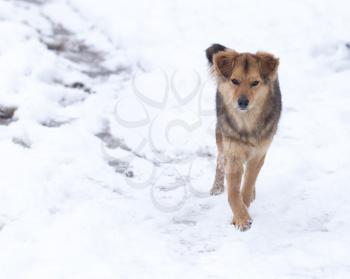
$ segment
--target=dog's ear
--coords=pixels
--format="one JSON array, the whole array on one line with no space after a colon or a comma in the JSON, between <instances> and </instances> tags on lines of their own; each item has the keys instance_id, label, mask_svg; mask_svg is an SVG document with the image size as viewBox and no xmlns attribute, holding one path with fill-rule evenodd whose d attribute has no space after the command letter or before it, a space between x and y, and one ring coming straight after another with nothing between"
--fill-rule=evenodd
<instances>
[{"instance_id":1,"label":"dog's ear","mask_svg":"<svg viewBox=\"0 0 350 279\"><path fill-rule=\"evenodd\" d=\"M279 63L279 59L272 55L272 54L264 52L257 52L256 55L258 57L261 76L265 79L269 77L275 78L274 77L276 76Z\"/></svg>"},{"instance_id":2,"label":"dog's ear","mask_svg":"<svg viewBox=\"0 0 350 279\"><path fill-rule=\"evenodd\" d=\"M207 48L206 51L206 56L211 66L212 64L213 66L213 55L220 51L224 51L228 49L224 46L219 44L214 44Z\"/></svg>"},{"instance_id":3,"label":"dog's ear","mask_svg":"<svg viewBox=\"0 0 350 279\"><path fill-rule=\"evenodd\" d=\"M228 51L224 51L214 54L213 59L214 69L216 73L221 75L226 78L230 78L231 75L233 70L235 58L238 56L238 53L232 50Z\"/></svg>"}]
</instances>

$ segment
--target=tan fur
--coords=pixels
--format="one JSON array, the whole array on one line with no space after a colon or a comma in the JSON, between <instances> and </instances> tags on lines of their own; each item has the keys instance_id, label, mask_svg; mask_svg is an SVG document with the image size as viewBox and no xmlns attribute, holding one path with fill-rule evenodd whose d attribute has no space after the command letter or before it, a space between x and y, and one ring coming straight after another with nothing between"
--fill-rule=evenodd
<instances>
[{"instance_id":1,"label":"tan fur","mask_svg":"<svg viewBox=\"0 0 350 279\"><path fill-rule=\"evenodd\" d=\"M278 82L277 77L278 59L268 53L260 52L255 54L245 53L240 54L232 50L218 51L213 56L213 69L217 82L220 103L218 109L218 123L216 133L216 139L218 151L217 167L215 179L211 194L218 194L224 191L224 176L227 179L228 200L234 216L232 223L241 230L247 230L251 225L252 221L248 211L249 206L255 198L255 185L258 174L263 165L266 154L277 128L279 118L280 104L279 86L277 91L274 85ZM245 111L240 110L237 104L238 99L244 95L249 99L249 109ZM276 104L276 112L271 108L271 104ZM252 86L254 81L258 81L258 86ZM239 85L233 84L233 80L239 81Z\"/></svg>"}]
</instances>

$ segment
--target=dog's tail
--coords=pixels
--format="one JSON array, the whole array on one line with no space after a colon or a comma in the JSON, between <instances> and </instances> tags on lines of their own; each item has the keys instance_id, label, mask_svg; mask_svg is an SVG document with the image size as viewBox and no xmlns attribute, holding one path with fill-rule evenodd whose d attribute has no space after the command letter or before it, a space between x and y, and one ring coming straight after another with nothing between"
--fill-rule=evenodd
<instances>
[{"instance_id":1,"label":"dog's tail","mask_svg":"<svg viewBox=\"0 0 350 279\"><path fill-rule=\"evenodd\" d=\"M206 56L209 62L210 66L214 65L213 64L213 55L217 53L218 52L227 50L228 49L224 46L219 44L214 44L207 48L205 52L206 52Z\"/></svg>"}]
</instances>

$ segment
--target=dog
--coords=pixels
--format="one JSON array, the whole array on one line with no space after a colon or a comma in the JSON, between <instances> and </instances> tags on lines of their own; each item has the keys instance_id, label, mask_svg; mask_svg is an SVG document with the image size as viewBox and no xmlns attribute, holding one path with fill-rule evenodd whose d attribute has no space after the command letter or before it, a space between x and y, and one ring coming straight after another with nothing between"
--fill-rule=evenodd
<instances>
[{"instance_id":1,"label":"dog","mask_svg":"<svg viewBox=\"0 0 350 279\"><path fill-rule=\"evenodd\" d=\"M277 130L282 108L281 95L277 72L280 60L273 55L265 52L249 53L240 53L219 44L214 44L206 50L206 55L217 84L216 99L216 112L217 116L216 135L216 143L218 152L215 179L211 191L212 196L224 192L224 180L226 176L228 200L233 213L233 219L232 224L241 231L251 228L252 222L248 209L256 194L255 185L257 177L263 165L267 151Z\"/></svg>"}]
</instances>

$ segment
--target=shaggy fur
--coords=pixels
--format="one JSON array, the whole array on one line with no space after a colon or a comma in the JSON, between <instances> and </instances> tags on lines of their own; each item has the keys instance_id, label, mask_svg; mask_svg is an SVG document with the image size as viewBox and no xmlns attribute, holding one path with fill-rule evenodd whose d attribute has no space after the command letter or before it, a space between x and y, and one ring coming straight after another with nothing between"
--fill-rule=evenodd
<instances>
[{"instance_id":1,"label":"shaggy fur","mask_svg":"<svg viewBox=\"0 0 350 279\"><path fill-rule=\"evenodd\" d=\"M249 205L255 198L255 182L262 166L268 149L276 132L281 112L281 96L277 73L279 60L271 54L263 52L252 53L239 53L218 44L214 44L206 50L206 55L217 82L216 103L217 119L216 138L218 153L216 173L214 183L210 193L214 195L224 192L224 180L226 176L229 203L233 213L233 223L238 229L243 230L250 228L252 220L248 212ZM242 106L242 99L250 103L246 106ZM243 178L243 187L240 186Z\"/></svg>"}]
</instances>

